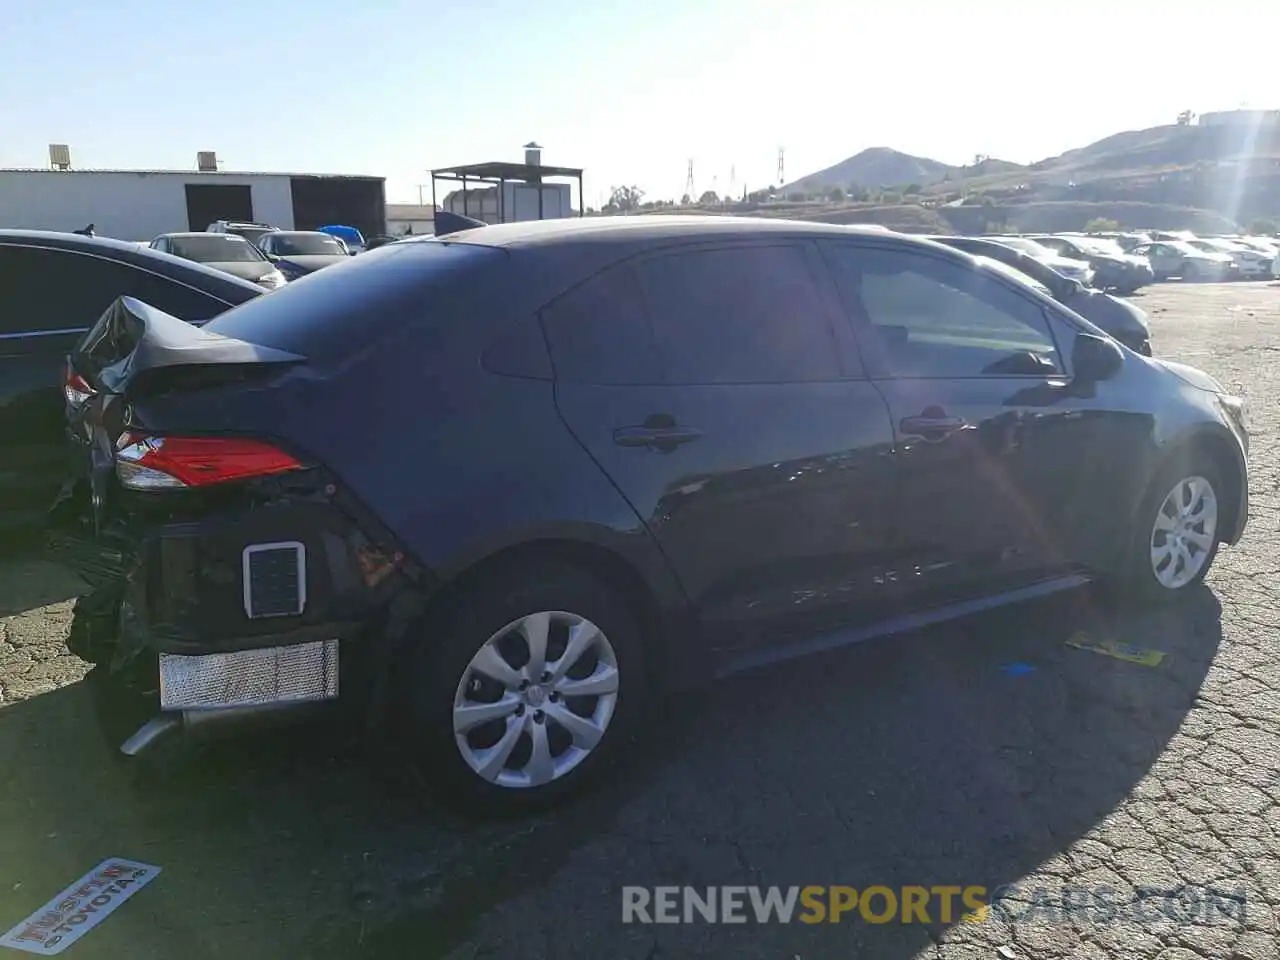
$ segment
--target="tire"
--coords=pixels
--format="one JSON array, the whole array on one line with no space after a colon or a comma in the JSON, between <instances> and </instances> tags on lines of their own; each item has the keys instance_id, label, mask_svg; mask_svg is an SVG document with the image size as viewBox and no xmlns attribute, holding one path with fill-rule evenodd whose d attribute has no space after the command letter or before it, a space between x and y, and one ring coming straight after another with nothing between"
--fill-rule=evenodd
<instances>
[{"instance_id":1,"label":"tire","mask_svg":"<svg viewBox=\"0 0 1280 960\"><path fill-rule=\"evenodd\" d=\"M557 561L511 568L463 592L426 622L401 689L401 715L413 742L413 763L423 783L431 785L445 804L490 815L516 815L536 811L582 790L624 752L642 723L648 694L642 629L636 613L610 584L580 568ZM528 682L529 633L539 634L539 624L546 624L546 666L564 676L545 684ZM586 697L565 697L555 690L585 677L605 693ZM599 634L575 664L563 663L572 637L594 636L593 625ZM507 672L491 658L497 655L510 671L505 685L475 668L480 656L491 675ZM505 715L476 723L482 707ZM589 748L590 725L604 734ZM455 729L455 716L460 724L473 725L460 734ZM616 685L610 700L610 668ZM577 727L577 743L565 723ZM488 778L477 771L487 762ZM535 757L535 743L547 747ZM591 717L593 724L581 723L583 714Z\"/></svg>"},{"instance_id":2,"label":"tire","mask_svg":"<svg viewBox=\"0 0 1280 960\"><path fill-rule=\"evenodd\" d=\"M1219 547L1218 532L1228 504L1220 470L1206 454L1192 450L1177 456L1159 472L1150 485L1136 516L1128 548L1122 587L1127 595L1140 601L1162 604L1175 602L1189 594L1201 583L1216 558ZM1154 555L1159 546L1171 543L1171 534L1156 537L1156 523L1162 516L1161 525L1168 526L1171 521L1182 533L1186 555L1179 560L1178 548L1174 547L1167 564L1157 565ZM1191 496L1188 510L1189 524L1170 515L1171 501L1176 492ZM1212 511L1212 523L1206 519L1206 511Z\"/></svg>"}]
</instances>

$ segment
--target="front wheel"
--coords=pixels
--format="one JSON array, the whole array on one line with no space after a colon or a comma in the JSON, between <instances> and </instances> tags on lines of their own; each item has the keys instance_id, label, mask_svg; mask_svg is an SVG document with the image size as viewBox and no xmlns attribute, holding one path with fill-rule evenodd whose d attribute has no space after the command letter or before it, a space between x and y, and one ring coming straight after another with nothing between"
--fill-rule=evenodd
<instances>
[{"instance_id":1,"label":"front wheel","mask_svg":"<svg viewBox=\"0 0 1280 960\"><path fill-rule=\"evenodd\" d=\"M1161 602L1173 601L1186 594L1204 579L1217 554L1219 524L1223 511L1222 486L1217 469L1207 458L1199 458L1166 467L1152 484L1139 511L1130 551L1127 584L1139 598Z\"/></svg>"},{"instance_id":2,"label":"front wheel","mask_svg":"<svg viewBox=\"0 0 1280 960\"><path fill-rule=\"evenodd\" d=\"M446 801L497 814L518 813L542 807L580 789L626 745L642 716L646 689L641 628L631 608L609 584L581 569L549 563L506 573L460 597L422 636L414 669L405 686L405 715L417 747L415 760L424 781L436 785Z\"/></svg>"}]
</instances>

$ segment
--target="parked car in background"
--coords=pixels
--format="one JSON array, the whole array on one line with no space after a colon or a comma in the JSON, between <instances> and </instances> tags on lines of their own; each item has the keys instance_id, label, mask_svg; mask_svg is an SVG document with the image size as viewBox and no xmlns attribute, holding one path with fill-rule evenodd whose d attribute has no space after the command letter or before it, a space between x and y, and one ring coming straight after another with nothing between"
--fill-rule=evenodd
<instances>
[{"instance_id":1,"label":"parked car in background","mask_svg":"<svg viewBox=\"0 0 1280 960\"><path fill-rule=\"evenodd\" d=\"M1087 287L1078 281L1064 277L1040 260L987 238L979 237L936 236L929 239L977 257L998 262L1006 269L1025 281L1034 283L1047 291L1049 296L1092 323L1104 332L1137 352L1148 356L1152 355L1150 324L1147 314L1132 303L1102 291Z\"/></svg>"},{"instance_id":2,"label":"parked car in background","mask_svg":"<svg viewBox=\"0 0 1280 960\"><path fill-rule=\"evenodd\" d=\"M1234 260L1226 254L1205 252L1183 240L1153 242L1135 247L1132 253L1145 257L1151 265L1157 280L1166 280L1174 277L1193 282L1233 280L1238 272Z\"/></svg>"},{"instance_id":3,"label":"parked car in background","mask_svg":"<svg viewBox=\"0 0 1280 960\"><path fill-rule=\"evenodd\" d=\"M1052 250L1061 256L1088 262L1094 273L1093 285L1104 290L1112 290L1123 296L1129 294L1154 281L1154 272L1149 262L1134 253L1125 253L1119 245L1104 239L1081 236L1045 235L1035 237L1036 242Z\"/></svg>"},{"instance_id":4,"label":"parked car in background","mask_svg":"<svg viewBox=\"0 0 1280 960\"><path fill-rule=\"evenodd\" d=\"M1271 256L1273 260L1280 261L1280 241L1273 237L1245 236L1234 239L1250 248Z\"/></svg>"},{"instance_id":5,"label":"parked car in background","mask_svg":"<svg viewBox=\"0 0 1280 960\"><path fill-rule=\"evenodd\" d=\"M398 756L458 803L512 810L555 801L600 774L646 723L646 703L664 689L1076 586L1094 576L1121 582L1127 594L1167 603L1194 592L1222 543L1237 542L1248 515L1244 405L1201 371L1132 354L1060 304L956 251L896 233L766 219L656 216L503 224L389 245L193 328L137 301L120 300L76 351L91 376L105 494L98 502L101 536L118 546L132 662L159 683L160 714L127 744L131 751L192 715L209 724L257 709L337 699L391 726ZM131 411L127 426L109 415L123 404Z\"/></svg>"},{"instance_id":6,"label":"parked car in background","mask_svg":"<svg viewBox=\"0 0 1280 960\"><path fill-rule=\"evenodd\" d=\"M1271 279L1274 275L1274 256L1254 249L1248 245L1238 241L1223 239L1197 239L1186 242L1191 246L1205 253L1219 253L1230 257L1236 269L1236 278L1241 279Z\"/></svg>"},{"instance_id":7,"label":"parked car in background","mask_svg":"<svg viewBox=\"0 0 1280 960\"><path fill-rule=\"evenodd\" d=\"M1086 285L1092 285L1094 281L1094 273L1087 260L1076 258L1068 258L1030 238L1019 236L992 236L988 239L1024 253L1039 260L1063 276L1076 280Z\"/></svg>"},{"instance_id":8,"label":"parked car in background","mask_svg":"<svg viewBox=\"0 0 1280 960\"><path fill-rule=\"evenodd\" d=\"M327 233L316 231L278 231L265 235L258 243L262 251L290 281L319 269L350 260L350 254L341 240Z\"/></svg>"},{"instance_id":9,"label":"parked car in background","mask_svg":"<svg viewBox=\"0 0 1280 960\"><path fill-rule=\"evenodd\" d=\"M342 225L328 225L317 228L320 232L327 233L339 238L344 244L352 255L358 254L366 249L365 240L360 230L352 226Z\"/></svg>"},{"instance_id":10,"label":"parked car in background","mask_svg":"<svg viewBox=\"0 0 1280 960\"><path fill-rule=\"evenodd\" d=\"M234 233L223 234L188 232L161 235L151 242L152 249L211 267L257 284L266 290L274 290L286 284L286 277L267 257L256 244Z\"/></svg>"},{"instance_id":11,"label":"parked car in background","mask_svg":"<svg viewBox=\"0 0 1280 960\"><path fill-rule=\"evenodd\" d=\"M1148 234L1139 232L1140 233L1125 233L1117 235L1113 238L1122 251L1128 253L1132 253L1133 249L1140 245L1149 243L1153 240Z\"/></svg>"},{"instance_id":12,"label":"parked car in background","mask_svg":"<svg viewBox=\"0 0 1280 960\"><path fill-rule=\"evenodd\" d=\"M52 504L70 469L64 420L64 402L87 396L89 388L83 381L67 376L66 357L72 347L120 295L137 297L187 322L204 321L261 293L261 288L197 264L153 252L126 241L47 232L0 230L0 451L0 529L40 520Z\"/></svg>"},{"instance_id":13,"label":"parked car in background","mask_svg":"<svg viewBox=\"0 0 1280 960\"><path fill-rule=\"evenodd\" d=\"M209 225L206 232L215 233L234 234L256 244L264 236L279 229L269 224L255 222L219 220Z\"/></svg>"}]
</instances>

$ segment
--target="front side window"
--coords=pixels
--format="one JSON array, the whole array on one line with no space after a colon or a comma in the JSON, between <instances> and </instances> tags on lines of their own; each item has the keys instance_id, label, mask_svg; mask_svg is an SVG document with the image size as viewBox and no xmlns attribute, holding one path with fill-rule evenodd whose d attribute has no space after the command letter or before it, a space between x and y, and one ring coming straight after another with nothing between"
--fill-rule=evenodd
<instances>
[{"instance_id":1,"label":"front side window","mask_svg":"<svg viewBox=\"0 0 1280 960\"><path fill-rule=\"evenodd\" d=\"M865 349L877 357L885 375L902 378L967 378L991 376L1045 375L1061 373L1064 367L1042 308L1034 301L970 266L910 251L842 246L832 250L832 262L840 292L858 322Z\"/></svg>"},{"instance_id":2,"label":"front side window","mask_svg":"<svg viewBox=\"0 0 1280 960\"><path fill-rule=\"evenodd\" d=\"M637 264L636 271L669 383L678 384L762 383L811 382L840 379L842 372L836 340L803 245L753 245L732 248L685 250L648 258Z\"/></svg>"}]
</instances>

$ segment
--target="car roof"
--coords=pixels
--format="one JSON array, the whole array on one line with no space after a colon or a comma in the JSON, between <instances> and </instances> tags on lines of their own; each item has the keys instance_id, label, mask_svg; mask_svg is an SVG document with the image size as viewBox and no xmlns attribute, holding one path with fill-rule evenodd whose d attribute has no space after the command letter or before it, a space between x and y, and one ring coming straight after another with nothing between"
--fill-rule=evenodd
<instances>
[{"instance_id":1,"label":"car roof","mask_svg":"<svg viewBox=\"0 0 1280 960\"><path fill-rule=\"evenodd\" d=\"M738 238L747 239L770 235L819 235L837 236L855 234L878 238L899 235L878 227L831 224L771 218L681 215L637 215L631 216L569 218L496 224L450 234L440 240L498 247L554 245L561 242L599 241L605 243L614 240L632 243L697 240L703 238L720 240Z\"/></svg>"},{"instance_id":2,"label":"car roof","mask_svg":"<svg viewBox=\"0 0 1280 960\"><path fill-rule=\"evenodd\" d=\"M204 265L155 250L135 242L103 237L88 237L76 234L51 231L0 229L0 246L39 247L89 255L128 264L192 286L229 302L238 303L263 292L257 285Z\"/></svg>"},{"instance_id":3,"label":"car roof","mask_svg":"<svg viewBox=\"0 0 1280 960\"><path fill-rule=\"evenodd\" d=\"M184 231L161 234L157 239L161 237L170 238L205 238L214 236L231 239L235 242L249 242L244 238L234 234L210 234L204 231Z\"/></svg>"}]
</instances>

